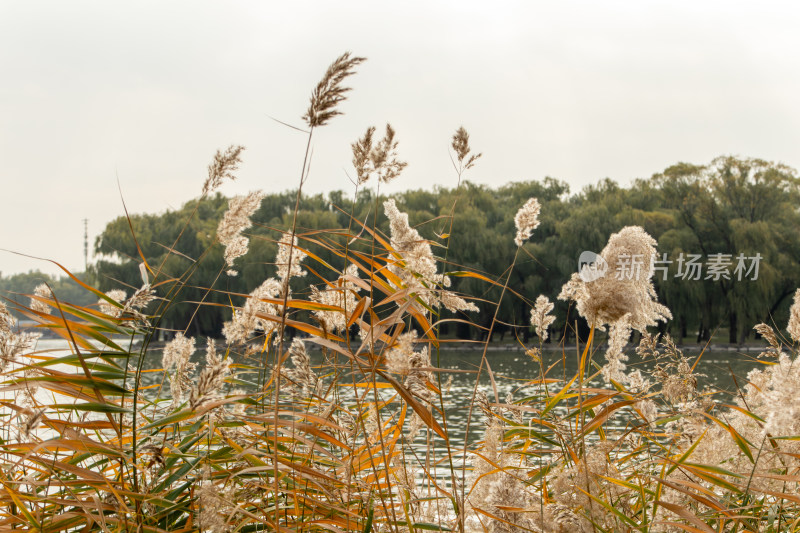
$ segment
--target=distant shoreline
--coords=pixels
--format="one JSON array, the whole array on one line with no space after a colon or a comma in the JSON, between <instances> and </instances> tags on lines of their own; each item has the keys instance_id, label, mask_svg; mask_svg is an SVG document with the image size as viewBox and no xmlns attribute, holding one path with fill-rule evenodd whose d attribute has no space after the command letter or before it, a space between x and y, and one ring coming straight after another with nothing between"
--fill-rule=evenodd
<instances>
[{"instance_id":1,"label":"distant shoreline","mask_svg":"<svg viewBox=\"0 0 800 533\"><path fill-rule=\"evenodd\" d=\"M767 350L768 345L732 345L721 343L713 343L708 345L693 343L676 344L677 348L687 353L699 354L702 350L716 352L730 352L735 353L739 352L760 353ZM461 351L482 351L485 343L477 341L453 340L440 341L440 350L448 352ZM515 352L524 353L527 349L540 348L538 344L532 343L525 347L517 343L492 343L487 347L487 352ZM544 352L559 352L563 349L566 353L575 353L577 349L575 344L562 345L553 343L547 343L540 346ZM156 349L163 348L168 341L154 341L150 343L150 347ZM633 350L636 345L630 342L626 347L626 351ZM604 350L605 341L597 345L598 349ZM139 341L134 345L139 347ZM581 349L585 346L581 343Z\"/></svg>"}]
</instances>

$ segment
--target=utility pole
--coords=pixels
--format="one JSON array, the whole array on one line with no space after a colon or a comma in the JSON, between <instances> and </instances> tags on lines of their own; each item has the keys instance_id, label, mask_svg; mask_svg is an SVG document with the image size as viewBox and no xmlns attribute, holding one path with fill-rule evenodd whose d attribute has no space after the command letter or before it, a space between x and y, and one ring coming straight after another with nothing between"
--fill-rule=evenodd
<instances>
[{"instance_id":1,"label":"utility pole","mask_svg":"<svg viewBox=\"0 0 800 533\"><path fill-rule=\"evenodd\" d=\"M88 219L84 217L83 221L84 225L84 261L85 265L84 272L88 272Z\"/></svg>"}]
</instances>

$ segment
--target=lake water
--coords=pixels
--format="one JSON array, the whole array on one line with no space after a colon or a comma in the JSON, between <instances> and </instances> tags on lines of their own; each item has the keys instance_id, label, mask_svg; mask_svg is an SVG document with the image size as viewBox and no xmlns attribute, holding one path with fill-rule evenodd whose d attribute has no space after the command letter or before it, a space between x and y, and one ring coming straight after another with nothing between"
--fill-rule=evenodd
<instances>
[{"instance_id":1,"label":"lake water","mask_svg":"<svg viewBox=\"0 0 800 533\"><path fill-rule=\"evenodd\" d=\"M454 453L453 462L457 469L470 459L457 454L464 446L465 437L471 448L483 437L484 417L478 408L473 411L468 437L466 430L470 407L475 389L476 372L481 365L483 354L482 350L459 350L447 349L440 352L438 359L442 383L452 380L444 395L450 450ZM491 348L486 355L487 366L483 366L478 386L491 402L495 402L495 387L497 397L502 404L510 393L515 400L543 392L541 386L531 383L539 377L540 365L520 350L505 350ZM759 351L739 352L729 350L704 352L697 370L704 375L699 378L698 388L708 387L726 392L717 399L727 401L738 386L743 387L747 382L747 373L762 365L756 359ZM430 461L430 471L448 487L452 476L446 463L444 442L437 437L432 437L429 448L424 432L415 442L413 448L416 455ZM565 351L545 350L542 355L545 368L551 367L546 377L570 379L577 371L579 357L574 347ZM644 374L653 368L654 361L640 361L632 348L628 350L629 358L628 369L640 368ZM37 350L50 350L55 355L69 348L63 341L41 340ZM157 368L161 366L161 349L152 349L143 364L145 368ZM142 386L162 382L162 372L144 373ZM590 387L606 387L599 376L584 384ZM202 369L204 354L199 349L192 358ZM601 366L604 361L602 349L595 352L593 359ZM378 392L386 400L394 394L393 389L383 389ZM684 354L693 362L700 351L685 350ZM321 353L312 353L312 364L323 362ZM58 370L74 373L80 370L60 364ZM622 409L622 416L610 421L625 424L627 419ZM551 393L563 386L563 382L550 385ZM39 398L44 403L51 403L55 397L49 392L49 398ZM342 397L347 404L348 392L346 387ZM435 367L437 359L434 353L431 359ZM56 398L57 401L73 401L68 398ZM250 381L257 381L257 377L251 374ZM165 382L167 395L169 385ZM441 414L436 417L441 423Z\"/></svg>"},{"instance_id":2,"label":"lake water","mask_svg":"<svg viewBox=\"0 0 800 533\"><path fill-rule=\"evenodd\" d=\"M452 442L463 442L469 414L469 408L475 389L475 380L483 355L482 350L464 350L442 349L439 354L439 365L442 383L452 380L444 395L448 430ZM495 387L497 398L503 403L510 393L515 400L541 392L541 386L530 383L539 377L540 365L520 350L505 350L492 347L486 354L486 364L482 369L478 387L488 398L490 402L495 402ZM697 369L703 375L699 378L698 388L708 387L726 392L723 399L727 400L737 387L743 387L747 382L747 372L762 365L756 359L758 351L741 352L722 350L704 352ZM550 367L547 378L571 378L577 371L579 357L574 347L565 351L547 350L542 352L543 362L546 368ZM630 359L627 363L629 370L639 368L645 373L653 369L654 360L640 361L632 347L628 352ZM470 426L469 442L476 442L482 435L482 415L475 409ZM56 352L67 349L67 345L61 340L41 340L37 349ZM144 368L158 368L161 364L161 350L155 349L149 353ZM161 382L162 373L143 374L143 386ZM605 387L601 377L597 377L584 385L592 387ZM593 358L600 366L604 363L603 350L595 350ZM204 353L199 349L192 358L202 369ZM685 350L684 354L692 363L700 351ZM312 364L322 362L322 355L312 353ZM388 398L392 393L391 389L381 391L384 398ZM432 365L436 366L437 356L432 354ZM74 368L65 366L62 370L76 372ZM551 385L551 390L556 390L561 384ZM251 374L250 381L257 381L257 377Z\"/></svg>"}]
</instances>

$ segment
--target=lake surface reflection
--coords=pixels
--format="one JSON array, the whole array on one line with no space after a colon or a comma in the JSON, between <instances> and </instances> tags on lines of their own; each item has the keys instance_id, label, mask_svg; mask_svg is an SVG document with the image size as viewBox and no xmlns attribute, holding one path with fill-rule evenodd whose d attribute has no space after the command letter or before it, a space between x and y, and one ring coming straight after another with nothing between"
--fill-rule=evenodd
<instances>
[{"instance_id":1,"label":"lake surface reflection","mask_svg":"<svg viewBox=\"0 0 800 533\"><path fill-rule=\"evenodd\" d=\"M463 443L478 370L483 357L483 350L456 350L450 348L439 351L438 362L444 394L448 433L452 443ZM477 389L487 396L490 402L504 402L508 399L520 399L542 392L542 386L532 383L540 377L540 364L520 350L497 349L493 347L486 352L486 363L481 370ZM697 366L699 390L705 387L724 392L716 397L725 401L746 384L748 372L764 365L756 359L759 351L738 352L733 350L711 350L704 352ZM579 355L573 347L564 351L546 350L541 353L548 378L569 379L577 372ZM640 369L644 375L653 370L656 363L653 359L642 361L631 347L627 352L630 358L627 362L629 370ZM483 426L481 413L475 408L471 419L468 442L473 443L482 437ZM162 372L143 373L142 386L164 383L163 397L169 393L168 381L164 381ZM162 349L151 349L142 365L146 369L160 368ZM256 367L243 377L246 381L257 382L259 369L258 359L253 358L246 360L235 357L235 362ZM38 349L59 352L69 347L62 341L41 340ZM590 387L606 387L595 368L589 374L595 374L595 378L584 384ZM600 367L604 362L604 349L595 350L592 360ZM192 359L201 369L204 364L204 352L198 349ZM683 354L693 363L701 350L686 349ZM323 356L318 352L312 352L312 364L322 364ZM388 399L394 391L385 389L380 392L382 397ZM552 391L558 390L563 383L550 385ZM431 356L433 367L437 366L437 354ZM452 383L447 387L443 386L452 378Z\"/></svg>"}]
</instances>

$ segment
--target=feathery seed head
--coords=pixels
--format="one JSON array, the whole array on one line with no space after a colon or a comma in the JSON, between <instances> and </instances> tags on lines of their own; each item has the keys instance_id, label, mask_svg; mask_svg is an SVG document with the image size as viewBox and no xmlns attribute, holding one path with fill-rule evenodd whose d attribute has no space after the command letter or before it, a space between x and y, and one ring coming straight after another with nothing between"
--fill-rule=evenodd
<instances>
[{"instance_id":1,"label":"feathery seed head","mask_svg":"<svg viewBox=\"0 0 800 533\"><path fill-rule=\"evenodd\" d=\"M532 231L540 225L539 219L540 205L536 198L530 198L518 211L515 216L515 225L517 229L517 233L515 239L516 246L522 246L526 240L530 238Z\"/></svg>"},{"instance_id":2,"label":"feathery seed head","mask_svg":"<svg viewBox=\"0 0 800 533\"><path fill-rule=\"evenodd\" d=\"M278 252L276 257L277 275L286 284L289 278L294 277L302 277L306 275L306 271L301 268L300 264L308 255L297 247L298 241L296 235L293 239L289 233L284 233L278 244ZM290 254L291 256L291 266L290 263Z\"/></svg>"},{"instance_id":3,"label":"feathery seed head","mask_svg":"<svg viewBox=\"0 0 800 533\"><path fill-rule=\"evenodd\" d=\"M525 351L525 354L532 358L536 363L542 363L542 350L538 347L533 347Z\"/></svg>"},{"instance_id":4,"label":"feathery seed head","mask_svg":"<svg viewBox=\"0 0 800 533\"><path fill-rule=\"evenodd\" d=\"M797 289L795 293L793 303L790 309L790 318L787 326L787 330L794 342L800 341L800 289Z\"/></svg>"},{"instance_id":5,"label":"feathery seed head","mask_svg":"<svg viewBox=\"0 0 800 533\"><path fill-rule=\"evenodd\" d=\"M397 150L398 142L394 140L395 136L395 130L387 123L385 137L370 151L370 158L372 162L372 166L380 182L387 183L399 176L402 171L407 165L407 163L399 160Z\"/></svg>"},{"instance_id":6,"label":"feathery seed head","mask_svg":"<svg viewBox=\"0 0 800 533\"><path fill-rule=\"evenodd\" d=\"M431 280L435 277L437 269L435 260L429 242L422 237L417 230L410 226L407 214L400 211L397 207L394 199L390 199L384 202L385 212L390 221L391 245L402 256L406 263L406 267L421 275L427 280Z\"/></svg>"},{"instance_id":7,"label":"feathery seed head","mask_svg":"<svg viewBox=\"0 0 800 533\"><path fill-rule=\"evenodd\" d=\"M195 339L191 337L186 338L182 332L178 332L173 339L166 344L162 356L162 366L164 370L170 370L173 366L177 369L183 368L189 361L192 355L195 351Z\"/></svg>"},{"instance_id":8,"label":"feathery seed head","mask_svg":"<svg viewBox=\"0 0 800 533\"><path fill-rule=\"evenodd\" d=\"M50 314L50 306L39 298L47 299L52 298L52 293L47 284L43 283L37 286L34 290L34 294L37 298L31 298L30 305L31 310L44 314Z\"/></svg>"},{"instance_id":9,"label":"feathery seed head","mask_svg":"<svg viewBox=\"0 0 800 533\"><path fill-rule=\"evenodd\" d=\"M387 183L399 176L408 163L399 160L397 149L398 143L395 139L395 130L387 123L385 136L377 144L373 144L374 127L369 127L362 138L351 144L353 155L353 164L356 170L358 184L365 184L374 174L382 183Z\"/></svg>"},{"instance_id":10,"label":"feathery seed head","mask_svg":"<svg viewBox=\"0 0 800 533\"><path fill-rule=\"evenodd\" d=\"M351 57L350 52L345 52L330 65L323 77L312 92L309 108L303 118L311 128L325 125L332 117L343 114L335 108L346 99L345 93L352 89L342 86L343 81L354 73L354 68L366 59L362 57Z\"/></svg>"},{"instance_id":11,"label":"feathery seed head","mask_svg":"<svg viewBox=\"0 0 800 533\"><path fill-rule=\"evenodd\" d=\"M626 366L623 362L629 359L624 353L624 349L627 343L631 333L631 328L629 320L629 313L621 318L610 326L608 343L608 347L605 357L608 362L602 369L602 374L608 383L612 381L619 383L624 383L628 381L628 376L625 374Z\"/></svg>"},{"instance_id":12,"label":"feathery seed head","mask_svg":"<svg viewBox=\"0 0 800 533\"><path fill-rule=\"evenodd\" d=\"M218 226L217 231L218 239L225 248L225 258L227 266L232 267L235 259L248 253L249 239L240 234L253 225L250 218L260 206L264 195L263 191L254 191L245 196L238 196L230 200L228 208ZM227 274L235 275L236 271L230 269Z\"/></svg>"},{"instance_id":13,"label":"feathery seed head","mask_svg":"<svg viewBox=\"0 0 800 533\"><path fill-rule=\"evenodd\" d=\"M356 294L362 289L347 278L359 278L357 265L352 264L345 270L345 276L339 278L336 283L322 291L312 286L311 300L326 305L337 306L342 310L312 310L313 315L322 323L327 331L335 333L346 329L349 316L355 309L358 302Z\"/></svg>"},{"instance_id":14,"label":"feathery seed head","mask_svg":"<svg viewBox=\"0 0 800 533\"><path fill-rule=\"evenodd\" d=\"M641 371L637 369L631 372L628 376L628 391L635 393L644 393L648 391L651 385L650 381L642 375Z\"/></svg>"},{"instance_id":15,"label":"feathery seed head","mask_svg":"<svg viewBox=\"0 0 800 533\"><path fill-rule=\"evenodd\" d=\"M38 333L20 332L14 332L15 321L4 304L0 301L0 372L3 372L10 363L18 362L20 356L34 349L37 341L42 335Z\"/></svg>"},{"instance_id":16,"label":"feathery seed head","mask_svg":"<svg viewBox=\"0 0 800 533\"><path fill-rule=\"evenodd\" d=\"M109 316L116 318L120 317L123 309L122 307L117 307L103 299L98 300L98 304L100 311ZM126 300L127 296L126 291L119 289L115 289L105 293L109 298L121 304Z\"/></svg>"},{"instance_id":17,"label":"feathery seed head","mask_svg":"<svg viewBox=\"0 0 800 533\"><path fill-rule=\"evenodd\" d=\"M643 359L650 357L655 359L659 358L660 354L658 350L658 342L659 334L652 335L643 331L640 342L636 349L637 354Z\"/></svg>"},{"instance_id":18,"label":"feathery seed head","mask_svg":"<svg viewBox=\"0 0 800 533\"><path fill-rule=\"evenodd\" d=\"M781 350L780 344L774 331L769 325L762 323L757 325L753 328L770 344L770 348L766 351L761 353L758 357L771 356L776 356L780 354Z\"/></svg>"},{"instance_id":19,"label":"feathery seed head","mask_svg":"<svg viewBox=\"0 0 800 533\"><path fill-rule=\"evenodd\" d=\"M213 340L209 339L207 355L206 359L207 363L206 367L201 371L196 383L192 388L189 397L189 404L191 409L196 409L203 404L220 398L222 389L225 383L226 378L230 373L230 360L221 358L216 355L215 345Z\"/></svg>"},{"instance_id":20,"label":"feathery seed head","mask_svg":"<svg viewBox=\"0 0 800 533\"><path fill-rule=\"evenodd\" d=\"M426 384L433 379L430 371L424 369L430 366L430 357L426 346L419 352L414 351L414 344L417 339L417 333L412 331L399 335L396 344L388 350L385 357L387 370L405 377L405 385L412 394L429 402L432 398L431 392Z\"/></svg>"},{"instance_id":21,"label":"feathery seed head","mask_svg":"<svg viewBox=\"0 0 800 533\"><path fill-rule=\"evenodd\" d=\"M411 357L414 352L414 343L417 339L417 333L413 331L402 334L398 338L396 344L387 351L385 358L388 371L404 376L407 376L411 370Z\"/></svg>"},{"instance_id":22,"label":"feathery seed head","mask_svg":"<svg viewBox=\"0 0 800 533\"><path fill-rule=\"evenodd\" d=\"M363 137L351 144L353 156L352 162L356 172L358 184L366 183L374 169L370 155L372 151L373 137L376 127L370 126L366 131Z\"/></svg>"},{"instance_id":23,"label":"feathery seed head","mask_svg":"<svg viewBox=\"0 0 800 533\"><path fill-rule=\"evenodd\" d=\"M482 156L482 153L470 155L471 149L469 145L469 134L463 126L460 126L457 130L453 137L451 146L456 153L459 164L461 170L466 170L471 168L474 164L476 160Z\"/></svg>"},{"instance_id":24,"label":"feathery seed head","mask_svg":"<svg viewBox=\"0 0 800 533\"><path fill-rule=\"evenodd\" d=\"M399 211L393 198L384 202L385 215L390 219L391 247L401 256L404 266L397 263L391 264L389 268L394 273L402 280L405 287L415 290L422 301L428 306L435 307L443 305L450 311L479 311L476 305L461 298L454 293L438 287L449 287L450 281L445 274L437 274L436 260L432 252L430 243L421 236L418 231L409 225L407 214Z\"/></svg>"},{"instance_id":25,"label":"feathery seed head","mask_svg":"<svg viewBox=\"0 0 800 533\"><path fill-rule=\"evenodd\" d=\"M658 416L658 408L654 401L648 400L643 400L638 403L638 408L643 418L649 423L654 423Z\"/></svg>"},{"instance_id":26,"label":"feathery seed head","mask_svg":"<svg viewBox=\"0 0 800 533\"><path fill-rule=\"evenodd\" d=\"M537 299L534 307L531 311L531 323L534 327L537 335L538 335L542 342L546 341L549 335L548 328L555 320L555 317L549 314L553 310L554 306L545 295L540 295Z\"/></svg>"},{"instance_id":27,"label":"feathery seed head","mask_svg":"<svg viewBox=\"0 0 800 533\"><path fill-rule=\"evenodd\" d=\"M303 340L294 338L290 347L289 351L294 368L287 372L287 376L296 388L301 389L304 395L310 393L317 394L319 378L311 367L311 362Z\"/></svg>"},{"instance_id":28,"label":"feathery seed head","mask_svg":"<svg viewBox=\"0 0 800 533\"><path fill-rule=\"evenodd\" d=\"M173 367L175 368L170 378L170 389L172 396L172 403L173 407L179 404L183 399L185 391L189 390L193 385L191 375L196 367L196 363L190 362L191 357L195 350L195 339L192 337L186 338L182 332L178 332L172 341L165 346L162 357L162 366L165 372Z\"/></svg>"},{"instance_id":29,"label":"feathery seed head","mask_svg":"<svg viewBox=\"0 0 800 533\"><path fill-rule=\"evenodd\" d=\"M215 365L221 363L221 358L217 355L216 348L216 343L214 339L208 337L207 342L206 361L208 365Z\"/></svg>"},{"instance_id":30,"label":"feathery seed head","mask_svg":"<svg viewBox=\"0 0 800 533\"><path fill-rule=\"evenodd\" d=\"M16 333L10 329L0 328L0 372L4 371L8 364L19 360L19 356L31 351L35 348L36 343L42 334L36 333L24 332Z\"/></svg>"},{"instance_id":31,"label":"feathery seed head","mask_svg":"<svg viewBox=\"0 0 800 533\"><path fill-rule=\"evenodd\" d=\"M250 334L257 330L262 330L267 337L276 329L276 323L258 316L259 315L279 315L279 308L274 304L262 300L266 299L276 300L282 293L282 283L274 278L269 278L253 291L250 294L244 306L236 311L232 320L224 324L223 333L228 343L233 344L246 342Z\"/></svg>"},{"instance_id":32,"label":"feathery seed head","mask_svg":"<svg viewBox=\"0 0 800 533\"><path fill-rule=\"evenodd\" d=\"M14 321L8 310L6 305L0 300L0 334L4 334L11 331L14 325Z\"/></svg>"},{"instance_id":33,"label":"feathery seed head","mask_svg":"<svg viewBox=\"0 0 800 533\"><path fill-rule=\"evenodd\" d=\"M221 496L222 492L212 481L204 481L196 491L198 502L197 522L200 531L212 533L223 533L230 530L226 521L225 516L230 513L230 509Z\"/></svg>"},{"instance_id":34,"label":"feathery seed head","mask_svg":"<svg viewBox=\"0 0 800 533\"><path fill-rule=\"evenodd\" d=\"M232 180L236 179L233 172L238 170L238 166L241 161L241 152L246 148L238 145L231 145L223 152L217 150L213 160L208 167L208 176L204 184L202 194L204 196L217 189L225 178Z\"/></svg>"},{"instance_id":35,"label":"feathery seed head","mask_svg":"<svg viewBox=\"0 0 800 533\"><path fill-rule=\"evenodd\" d=\"M603 369L603 376L608 380L624 383L627 379L624 362L627 358L622 352L633 329L645 334L647 327L672 317L668 308L656 302L656 294L651 279L653 266L649 260L655 253L656 241L639 226L629 226L611 236L606 246L600 254L609 266L608 275L586 282L577 274L573 274L571 279L562 288L559 299L575 301L578 312L589 323L602 330L605 325L611 326L608 350L606 354L607 363ZM644 259L641 271L635 276L628 277L615 275L623 268L623 261L637 256Z\"/></svg>"},{"instance_id":36,"label":"feathery seed head","mask_svg":"<svg viewBox=\"0 0 800 533\"><path fill-rule=\"evenodd\" d=\"M649 260L655 252L656 241L639 226L629 226L611 236L606 246L600 254L608 264L608 274L593 281L584 282L577 273L563 286L558 299L575 301L580 315L597 328L613 324L628 314L631 328L644 333L647 327L673 317L668 308L655 301L656 295L651 279L652 275L652 265ZM637 256L644 259L640 275L630 277L617 276L616 272L622 269L624 259Z\"/></svg>"},{"instance_id":37,"label":"feathery seed head","mask_svg":"<svg viewBox=\"0 0 800 533\"><path fill-rule=\"evenodd\" d=\"M150 286L149 284L145 284L141 288L137 289L126 303L123 312L129 311L134 312L143 309L151 302L156 299L155 292Z\"/></svg>"}]
</instances>

